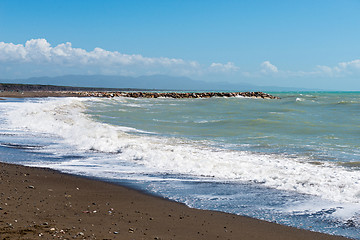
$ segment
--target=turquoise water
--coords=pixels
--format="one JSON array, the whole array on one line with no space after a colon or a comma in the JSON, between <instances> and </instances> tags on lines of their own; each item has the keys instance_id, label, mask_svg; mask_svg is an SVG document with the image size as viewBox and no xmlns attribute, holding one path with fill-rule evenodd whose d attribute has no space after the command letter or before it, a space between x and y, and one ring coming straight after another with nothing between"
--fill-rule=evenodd
<instances>
[{"instance_id":1,"label":"turquoise water","mask_svg":"<svg viewBox=\"0 0 360 240\"><path fill-rule=\"evenodd\" d=\"M210 209L244 215L297 227L360 239L360 92L286 92L273 94L282 98L277 100L242 98L181 99L81 98L60 98L16 100L10 99L0 102L0 161L14 162L26 165L48 167L62 171L129 185L197 208Z\"/></svg>"},{"instance_id":2,"label":"turquoise water","mask_svg":"<svg viewBox=\"0 0 360 240\"><path fill-rule=\"evenodd\" d=\"M88 112L95 120L111 124L131 127L172 137L181 137L196 140L207 140L216 145L223 145L229 148L275 153L305 155L316 161L332 161L349 166L357 166L360 154L360 93L312 93L273 93L281 98L281 100L267 100L236 98L188 99L124 99L120 105L117 101L105 104L101 103L91 105Z\"/></svg>"}]
</instances>

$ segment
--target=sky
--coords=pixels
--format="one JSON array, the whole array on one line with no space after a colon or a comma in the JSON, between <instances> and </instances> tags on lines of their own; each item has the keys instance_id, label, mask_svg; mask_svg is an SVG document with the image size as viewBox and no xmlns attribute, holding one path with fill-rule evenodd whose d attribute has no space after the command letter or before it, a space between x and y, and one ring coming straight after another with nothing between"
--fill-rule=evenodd
<instances>
[{"instance_id":1,"label":"sky","mask_svg":"<svg viewBox=\"0 0 360 240\"><path fill-rule=\"evenodd\" d=\"M360 91L360 0L274 0L270 1L260 0L216 0L86 0L0 0L0 79L11 79L41 76L57 76L70 74L93 75L101 74L108 75L137 76L159 74L174 76L185 76L197 80L213 82L246 83L258 85L356 91Z\"/></svg>"}]
</instances>

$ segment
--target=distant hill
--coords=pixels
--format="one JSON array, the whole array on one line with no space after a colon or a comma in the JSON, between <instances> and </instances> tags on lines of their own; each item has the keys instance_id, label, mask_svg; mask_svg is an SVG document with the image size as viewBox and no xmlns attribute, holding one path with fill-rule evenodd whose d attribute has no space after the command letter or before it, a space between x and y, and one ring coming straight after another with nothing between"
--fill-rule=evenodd
<instances>
[{"instance_id":1,"label":"distant hill","mask_svg":"<svg viewBox=\"0 0 360 240\"><path fill-rule=\"evenodd\" d=\"M288 88L271 86L259 86L243 83L233 84L235 83L213 82L207 82L195 80L185 77L178 77L162 75L156 75L135 77L123 76L88 75L63 75L65 76L51 77L35 77L24 79L0 79L0 82L4 83L25 84L55 85L60 86L82 87L95 88L134 89L145 89L168 90L193 90L208 91L212 90L217 91L290 91L313 90L311 89Z\"/></svg>"}]
</instances>

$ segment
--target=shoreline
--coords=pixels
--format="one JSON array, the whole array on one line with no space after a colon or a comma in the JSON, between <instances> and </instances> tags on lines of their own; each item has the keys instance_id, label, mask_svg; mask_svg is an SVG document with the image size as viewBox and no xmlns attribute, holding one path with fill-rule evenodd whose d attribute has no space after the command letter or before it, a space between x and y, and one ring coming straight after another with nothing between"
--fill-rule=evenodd
<instances>
[{"instance_id":1,"label":"shoreline","mask_svg":"<svg viewBox=\"0 0 360 240\"><path fill-rule=\"evenodd\" d=\"M152 195L120 185L79 176L59 172L51 169L28 167L19 165L0 162L0 216L0 235L1 239L106 239L250 239L267 239L272 240L307 239L332 240L349 239L344 237L329 235L295 228L237 215L208 210L202 210L190 208L183 204Z\"/></svg>"}]
</instances>

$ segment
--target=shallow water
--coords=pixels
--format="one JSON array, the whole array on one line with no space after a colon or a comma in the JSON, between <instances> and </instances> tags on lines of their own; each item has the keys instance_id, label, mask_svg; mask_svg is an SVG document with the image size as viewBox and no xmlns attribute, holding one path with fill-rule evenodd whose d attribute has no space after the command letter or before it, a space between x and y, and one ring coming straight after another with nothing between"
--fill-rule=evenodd
<instances>
[{"instance_id":1,"label":"shallow water","mask_svg":"<svg viewBox=\"0 0 360 240\"><path fill-rule=\"evenodd\" d=\"M15 162L27 165L49 167L63 171L95 177L109 181L124 183L181 202L196 208L211 209L245 215L307 229L346 236L360 239L360 138L360 93L305 93L276 93L280 100L236 98L186 99L141 99L119 98L110 99L88 98L64 98L9 100L0 102L0 143L1 161Z\"/></svg>"}]
</instances>

